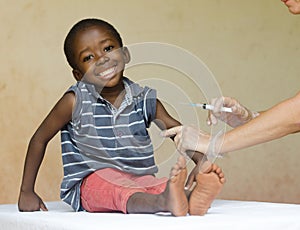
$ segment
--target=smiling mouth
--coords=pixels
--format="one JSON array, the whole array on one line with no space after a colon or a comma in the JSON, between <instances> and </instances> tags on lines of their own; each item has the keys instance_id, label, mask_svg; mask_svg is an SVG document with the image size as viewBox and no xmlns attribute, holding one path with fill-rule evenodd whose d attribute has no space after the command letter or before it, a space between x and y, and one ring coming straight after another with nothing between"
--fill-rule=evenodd
<instances>
[{"instance_id":1,"label":"smiling mouth","mask_svg":"<svg viewBox=\"0 0 300 230\"><path fill-rule=\"evenodd\" d=\"M94 72L96 76L100 76L99 77L107 79L113 77L115 74L115 72L117 68L115 65L114 67L112 67L108 69L105 70L105 71L98 73Z\"/></svg>"}]
</instances>

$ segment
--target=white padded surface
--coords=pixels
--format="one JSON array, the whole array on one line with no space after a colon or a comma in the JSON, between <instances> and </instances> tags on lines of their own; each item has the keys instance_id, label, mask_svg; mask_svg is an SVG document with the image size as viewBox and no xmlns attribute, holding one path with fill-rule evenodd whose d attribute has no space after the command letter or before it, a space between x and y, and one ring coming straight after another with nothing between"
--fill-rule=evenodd
<instances>
[{"instance_id":1,"label":"white padded surface","mask_svg":"<svg viewBox=\"0 0 300 230\"><path fill-rule=\"evenodd\" d=\"M0 205L0 230L21 230L34 229L41 230L45 229L54 230L73 230L102 229L143 230L147 229L155 230L159 229L182 230L189 230L193 229L202 230L247 229L286 229L300 229L300 205L258 202L220 200L215 200L208 212L205 216L196 216L174 217L169 215L169 213L147 214L131 214L109 213L101 213L73 212L69 206L60 201L46 203L49 210L48 212L18 212L16 204Z\"/></svg>"}]
</instances>

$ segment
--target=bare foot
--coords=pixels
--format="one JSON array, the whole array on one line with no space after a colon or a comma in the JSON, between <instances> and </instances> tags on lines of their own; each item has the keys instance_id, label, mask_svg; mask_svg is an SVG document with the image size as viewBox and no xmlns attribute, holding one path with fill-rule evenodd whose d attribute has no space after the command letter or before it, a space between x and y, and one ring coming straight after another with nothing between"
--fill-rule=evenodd
<instances>
[{"instance_id":1,"label":"bare foot","mask_svg":"<svg viewBox=\"0 0 300 230\"><path fill-rule=\"evenodd\" d=\"M163 193L166 199L166 205L168 210L175 216L186 216L188 211L188 202L184 189L184 187L187 175L186 162L185 158L181 155L178 159L177 163L173 166L171 171L170 174L170 178L167 185L166 189Z\"/></svg>"},{"instance_id":2,"label":"bare foot","mask_svg":"<svg viewBox=\"0 0 300 230\"><path fill-rule=\"evenodd\" d=\"M170 172L170 177L168 181L165 189L162 193L158 194L153 194L142 192L137 192L130 196L127 202L127 213L148 213L167 212L171 212L175 216L186 216L188 211L188 200L184 188L187 176L186 161L184 157L180 156L176 164L172 168Z\"/></svg>"},{"instance_id":3,"label":"bare foot","mask_svg":"<svg viewBox=\"0 0 300 230\"><path fill-rule=\"evenodd\" d=\"M206 214L211 204L215 198L220 192L225 182L224 174L223 173L221 169L221 168L214 164L212 164L210 168L205 172L207 173L199 173L196 177L196 185L192 192L190 196L189 203L189 211L190 215L199 215L201 216Z\"/></svg>"}]
</instances>

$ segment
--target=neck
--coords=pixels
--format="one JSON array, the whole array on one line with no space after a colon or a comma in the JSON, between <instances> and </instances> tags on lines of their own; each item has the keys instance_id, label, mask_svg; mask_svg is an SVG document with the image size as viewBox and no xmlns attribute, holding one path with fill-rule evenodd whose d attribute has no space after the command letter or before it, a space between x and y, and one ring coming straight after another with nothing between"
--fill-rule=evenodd
<instances>
[{"instance_id":1,"label":"neck","mask_svg":"<svg viewBox=\"0 0 300 230\"><path fill-rule=\"evenodd\" d=\"M117 107L119 107L119 105L122 101L124 97L125 93L125 88L122 80L118 84L112 87L105 87L101 89L97 89L101 96L112 104L113 104Z\"/></svg>"}]
</instances>

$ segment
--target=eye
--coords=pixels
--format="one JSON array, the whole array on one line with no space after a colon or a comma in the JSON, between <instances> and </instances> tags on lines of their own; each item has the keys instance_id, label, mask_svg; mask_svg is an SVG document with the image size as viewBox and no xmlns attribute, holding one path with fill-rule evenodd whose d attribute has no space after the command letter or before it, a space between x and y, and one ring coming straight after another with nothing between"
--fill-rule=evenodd
<instances>
[{"instance_id":1,"label":"eye","mask_svg":"<svg viewBox=\"0 0 300 230\"><path fill-rule=\"evenodd\" d=\"M94 58L94 56L93 55L89 55L83 58L83 62L86 62Z\"/></svg>"},{"instance_id":2,"label":"eye","mask_svg":"<svg viewBox=\"0 0 300 230\"><path fill-rule=\"evenodd\" d=\"M113 50L114 46L108 46L104 48L105 53L106 52L109 52Z\"/></svg>"}]
</instances>

